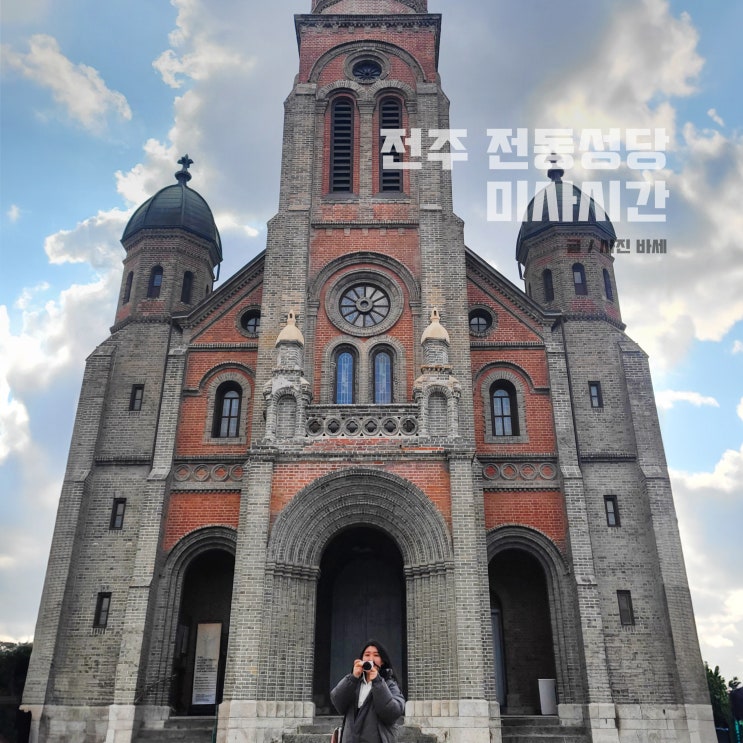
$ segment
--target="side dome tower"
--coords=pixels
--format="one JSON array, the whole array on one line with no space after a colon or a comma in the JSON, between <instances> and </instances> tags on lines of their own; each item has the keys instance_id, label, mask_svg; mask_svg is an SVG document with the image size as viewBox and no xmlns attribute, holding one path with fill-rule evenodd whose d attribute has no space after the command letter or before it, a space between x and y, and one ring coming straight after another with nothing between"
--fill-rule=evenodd
<instances>
[{"instance_id":1,"label":"side dome tower","mask_svg":"<svg viewBox=\"0 0 743 743\"><path fill-rule=\"evenodd\" d=\"M192 177L188 170L193 161L186 155L177 162L183 167L175 175L177 183L163 188L139 207L130 219L124 231L121 241L127 253L124 263L124 269L116 317L116 325L137 319L155 320L164 319L176 312L186 311L210 293L215 279L215 269L222 261L221 239L210 208L202 196L187 185Z\"/></svg>"},{"instance_id":2,"label":"side dome tower","mask_svg":"<svg viewBox=\"0 0 743 743\"><path fill-rule=\"evenodd\" d=\"M621 316L614 274L612 249L617 236L609 218L595 201L575 185L562 181L563 171L555 162L548 172L551 183L536 195L527 208L517 240L516 257L523 272L527 293L546 309L562 311L566 315L609 320L621 326Z\"/></svg>"}]
</instances>

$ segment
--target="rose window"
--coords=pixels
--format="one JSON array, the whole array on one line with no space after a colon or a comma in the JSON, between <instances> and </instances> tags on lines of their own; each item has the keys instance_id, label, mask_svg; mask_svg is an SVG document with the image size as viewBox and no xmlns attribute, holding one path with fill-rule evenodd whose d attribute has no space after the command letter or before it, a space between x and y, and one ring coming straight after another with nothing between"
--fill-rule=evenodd
<instances>
[{"instance_id":1,"label":"rose window","mask_svg":"<svg viewBox=\"0 0 743 743\"><path fill-rule=\"evenodd\" d=\"M367 83L376 81L382 74L382 68L380 64L373 60L364 60L355 64L353 68L353 75L361 82L365 82Z\"/></svg>"},{"instance_id":2,"label":"rose window","mask_svg":"<svg viewBox=\"0 0 743 743\"><path fill-rule=\"evenodd\" d=\"M341 296L339 308L343 319L351 325L358 328L367 328L372 327L380 323L390 314L390 298L381 288L371 284L357 284L346 290Z\"/></svg>"}]
</instances>

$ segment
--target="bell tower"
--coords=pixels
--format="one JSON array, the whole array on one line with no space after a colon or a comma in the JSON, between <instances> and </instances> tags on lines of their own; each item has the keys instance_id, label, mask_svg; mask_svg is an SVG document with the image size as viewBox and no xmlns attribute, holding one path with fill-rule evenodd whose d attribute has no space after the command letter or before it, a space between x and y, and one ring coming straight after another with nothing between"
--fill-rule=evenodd
<instances>
[{"instance_id":1,"label":"bell tower","mask_svg":"<svg viewBox=\"0 0 743 743\"><path fill-rule=\"evenodd\" d=\"M574 185L563 181L564 170L554 160L548 173L551 183L536 195L527 208L517 241L516 256L519 265L524 267L524 277L527 293L545 309L562 311L567 317L604 319L623 327L614 273L612 252L616 238L615 230L608 216L594 200Z\"/></svg>"},{"instance_id":2,"label":"bell tower","mask_svg":"<svg viewBox=\"0 0 743 743\"><path fill-rule=\"evenodd\" d=\"M117 307L115 328L126 322L143 320L149 322L168 319L174 312L188 311L211 293L215 277L215 270L222 260L221 239L210 208L201 195L187 185L192 177L189 168L193 162L186 153L178 162L182 167L175 175L177 183L163 188L139 207L130 219L124 231L121 242L126 251L122 281Z\"/></svg>"}]
</instances>

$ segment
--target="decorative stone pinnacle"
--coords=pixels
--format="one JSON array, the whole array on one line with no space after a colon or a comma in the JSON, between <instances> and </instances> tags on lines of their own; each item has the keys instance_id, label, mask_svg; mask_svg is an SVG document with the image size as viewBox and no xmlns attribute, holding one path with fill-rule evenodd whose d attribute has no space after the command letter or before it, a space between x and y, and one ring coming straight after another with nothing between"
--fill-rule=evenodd
<instances>
[{"instance_id":1,"label":"decorative stone pinnacle","mask_svg":"<svg viewBox=\"0 0 743 743\"><path fill-rule=\"evenodd\" d=\"M303 335L296 325L296 316L294 312L290 310L288 313L287 322L286 326L282 329L277 338L276 345L277 347L280 343L289 342L295 342L304 345L304 339Z\"/></svg>"},{"instance_id":2,"label":"decorative stone pinnacle","mask_svg":"<svg viewBox=\"0 0 743 743\"><path fill-rule=\"evenodd\" d=\"M437 308L433 308L430 318L430 324L425 330L421 338L421 343L431 340L438 340L443 341L448 344L450 342L449 335L447 331L440 322L440 314Z\"/></svg>"}]
</instances>

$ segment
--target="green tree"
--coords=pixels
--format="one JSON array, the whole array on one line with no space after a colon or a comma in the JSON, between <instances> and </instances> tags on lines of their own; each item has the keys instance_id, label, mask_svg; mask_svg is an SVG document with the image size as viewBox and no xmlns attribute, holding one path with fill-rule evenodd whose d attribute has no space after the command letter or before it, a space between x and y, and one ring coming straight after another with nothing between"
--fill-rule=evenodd
<instances>
[{"instance_id":1,"label":"green tree","mask_svg":"<svg viewBox=\"0 0 743 743\"><path fill-rule=\"evenodd\" d=\"M0 740L5 739L10 741L19 740L18 715L18 707L25 682L32 647L31 643L14 643L0 642Z\"/></svg>"},{"instance_id":2,"label":"green tree","mask_svg":"<svg viewBox=\"0 0 743 743\"><path fill-rule=\"evenodd\" d=\"M731 719L729 693L727 684L725 680L721 675L717 665L713 671L705 661L705 666L710 697L713 711L715 727L729 728ZM737 686L738 681L736 676L731 683L735 682Z\"/></svg>"}]
</instances>

